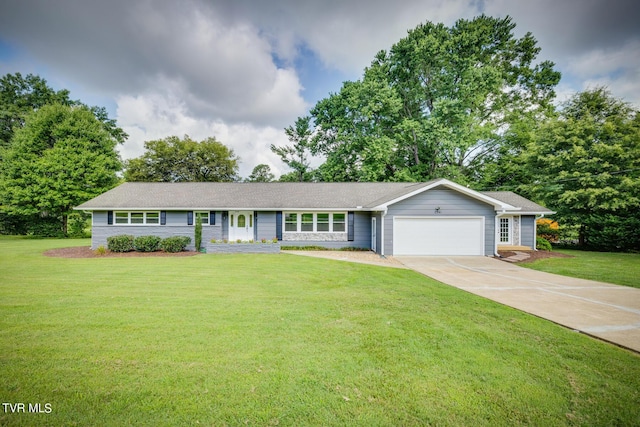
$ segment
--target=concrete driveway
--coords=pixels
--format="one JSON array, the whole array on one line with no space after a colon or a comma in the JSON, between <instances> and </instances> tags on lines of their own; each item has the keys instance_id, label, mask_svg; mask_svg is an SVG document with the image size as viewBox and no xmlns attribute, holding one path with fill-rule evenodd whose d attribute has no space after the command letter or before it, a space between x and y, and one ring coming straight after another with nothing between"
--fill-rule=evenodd
<instances>
[{"instance_id":1,"label":"concrete driveway","mask_svg":"<svg viewBox=\"0 0 640 427\"><path fill-rule=\"evenodd\" d=\"M567 327L640 352L640 289L556 275L523 268L503 261L487 257L409 257L399 256L395 258L409 268L447 284L552 321Z\"/></svg>"}]
</instances>

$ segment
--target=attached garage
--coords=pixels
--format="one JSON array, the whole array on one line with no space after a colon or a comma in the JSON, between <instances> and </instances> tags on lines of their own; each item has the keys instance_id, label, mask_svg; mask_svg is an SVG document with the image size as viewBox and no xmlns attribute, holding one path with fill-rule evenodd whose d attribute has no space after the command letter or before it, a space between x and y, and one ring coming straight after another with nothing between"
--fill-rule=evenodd
<instances>
[{"instance_id":1,"label":"attached garage","mask_svg":"<svg viewBox=\"0 0 640 427\"><path fill-rule=\"evenodd\" d=\"M445 255L484 255L484 217L414 217L394 216L393 221L393 255L428 255L432 256Z\"/></svg>"}]
</instances>

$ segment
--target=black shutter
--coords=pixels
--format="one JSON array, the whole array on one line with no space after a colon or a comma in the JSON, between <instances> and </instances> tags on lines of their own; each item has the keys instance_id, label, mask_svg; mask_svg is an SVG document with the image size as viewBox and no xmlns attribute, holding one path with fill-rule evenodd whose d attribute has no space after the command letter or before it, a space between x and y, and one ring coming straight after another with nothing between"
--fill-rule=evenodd
<instances>
[{"instance_id":1,"label":"black shutter","mask_svg":"<svg viewBox=\"0 0 640 427\"><path fill-rule=\"evenodd\" d=\"M161 211L160 214L160 225L166 225L166 211Z\"/></svg>"},{"instance_id":2,"label":"black shutter","mask_svg":"<svg viewBox=\"0 0 640 427\"><path fill-rule=\"evenodd\" d=\"M348 212L348 241L354 241L354 212Z\"/></svg>"},{"instance_id":3,"label":"black shutter","mask_svg":"<svg viewBox=\"0 0 640 427\"><path fill-rule=\"evenodd\" d=\"M254 218L253 223L254 241L258 241L258 212L254 210L253 215Z\"/></svg>"},{"instance_id":4,"label":"black shutter","mask_svg":"<svg viewBox=\"0 0 640 427\"><path fill-rule=\"evenodd\" d=\"M276 214L276 236L277 240L281 241L282 239L282 211L277 211Z\"/></svg>"},{"instance_id":5,"label":"black shutter","mask_svg":"<svg viewBox=\"0 0 640 427\"><path fill-rule=\"evenodd\" d=\"M215 225L216 221L216 215L215 211L210 211L209 225Z\"/></svg>"},{"instance_id":6,"label":"black shutter","mask_svg":"<svg viewBox=\"0 0 640 427\"><path fill-rule=\"evenodd\" d=\"M113 211L108 211L107 214L107 221L108 225L113 225Z\"/></svg>"},{"instance_id":7,"label":"black shutter","mask_svg":"<svg viewBox=\"0 0 640 427\"><path fill-rule=\"evenodd\" d=\"M187 211L187 225L191 226L192 225L194 224L193 215L193 211L189 211L188 213Z\"/></svg>"}]
</instances>

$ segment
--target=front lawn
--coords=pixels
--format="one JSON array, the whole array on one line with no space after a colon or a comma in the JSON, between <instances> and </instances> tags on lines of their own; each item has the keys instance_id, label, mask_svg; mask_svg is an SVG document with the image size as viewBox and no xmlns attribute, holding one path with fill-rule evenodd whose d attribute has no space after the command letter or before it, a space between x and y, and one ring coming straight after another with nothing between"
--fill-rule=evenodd
<instances>
[{"instance_id":1,"label":"front lawn","mask_svg":"<svg viewBox=\"0 0 640 427\"><path fill-rule=\"evenodd\" d=\"M558 252L573 256L570 258L547 258L528 263L522 263L521 266L541 271L573 277L605 282L632 287L640 288L640 254L622 253L594 252L573 250L558 250Z\"/></svg>"},{"instance_id":2,"label":"front lawn","mask_svg":"<svg viewBox=\"0 0 640 427\"><path fill-rule=\"evenodd\" d=\"M0 239L0 395L2 402L50 404L50 413L16 413L0 410L0 425L322 425L401 426L422 425L637 425L640 412L640 356L423 277L411 271L289 255L205 255L177 258L123 258L61 259L42 257L41 252L52 247L87 245L89 241Z\"/></svg>"}]
</instances>

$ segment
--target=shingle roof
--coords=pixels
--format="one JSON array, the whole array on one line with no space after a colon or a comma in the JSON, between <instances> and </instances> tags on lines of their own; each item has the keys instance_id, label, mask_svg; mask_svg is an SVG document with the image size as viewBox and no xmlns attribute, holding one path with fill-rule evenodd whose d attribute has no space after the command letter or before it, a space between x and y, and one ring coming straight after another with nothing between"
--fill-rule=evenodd
<instances>
[{"instance_id":1,"label":"shingle roof","mask_svg":"<svg viewBox=\"0 0 640 427\"><path fill-rule=\"evenodd\" d=\"M433 185L440 180L434 180L429 182L417 183L230 183L199 182L193 183L125 183L77 207L78 210L110 210L149 209L168 210L189 209L252 210L257 209L274 210L323 209L348 210L371 209ZM501 192L491 192L484 195L517 207L537 207L542 212L547 210L513 193L503 197Z\"/></svg>"},{"instance_id":2,"label":"shingle roof","mask_svg":"<svg viewBox=\"0 0 640 427\"><path fill-rule=\"evenodd\" d=\"M77 207L81 210L112 209L150 209L154 208L171 209L187 208L246 209L351 209L373 207L371 203L384 198L389 195L403 194L414 191L427 183L222 183L198 182L196 183L125 183Z\"/></svg>"},{"instance_id":3,"label":"shingle roof","mask_svg":"<svg viewBox=\"0 0 640 427\"><path fill-rule=\"evenodd\" d=\"M520 207L522 212L541 213L550 214L556 213L527 199L511 191L484 191L480 193L517 207Z\"/></svg>"}]
</instances>

